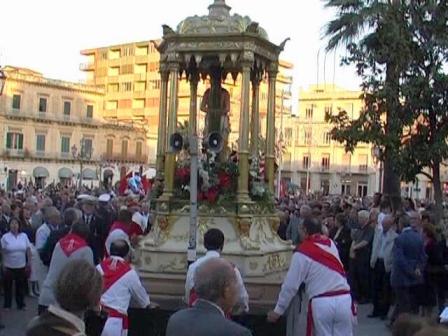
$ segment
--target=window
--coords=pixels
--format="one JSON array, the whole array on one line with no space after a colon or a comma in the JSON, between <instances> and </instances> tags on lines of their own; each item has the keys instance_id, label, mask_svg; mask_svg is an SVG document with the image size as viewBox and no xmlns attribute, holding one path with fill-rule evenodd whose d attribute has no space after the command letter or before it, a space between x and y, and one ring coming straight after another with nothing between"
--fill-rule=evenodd
<instances>
[{"instance_id":1,"label":"window","mask_svg":"<svg viewBox=\"0 0 448 336\"><path fill-rule=\"evenodd\" d=\"M132 108L144 108L145 106L145 100L143 99L134 99L132 102Z\"/></svg>"},{"instance_id":2,"label":"window","mask_svg":"<svg viewBox=\"0 0 448 336\"><path fill-rule=\"evenodd\" d=\"M8 132L7 135L6 144L6 148L8 149L19 150L23 150L23 134L18 132Z\"/></svg>"},{"instance_id":3,"label":"window","mask_svg":"<svg viewBox=\"0 0 448 336\"><path fill-rule=\"evenodd\" d=\"M126 140L122 140L122 144L121 149L122 157L125 159L127 157L128 149L128 140L124 139Z\"/></svg>"},{"instance_id":4,"label":"window","mask_svg":"<svg viewBox=\"0 0 448 336\"><path fill-rule=\"evenodd\" d=\"M323 143L326 145L330 145L331 141L331 134L328 132L324 132L323 137Z\"/></svg>"},{"instance_id":5,"label":"window","mask_svg":"<svg viewBox=\"0 0 448 336\"><path fill-rule=\"evenodd\" d=\"M285 129L285 136L284 138L286 147L287 146L291 146L292 138L293 129L288 127L286 128Z\"/></svg>"},{"instance_id":6,"label":"window","mask_svg":"<svg viewBox=\"0 0 448 336\"><path fill-rule=\"evenodd\" d=\"M135 55L137 56L141 56L148 55L148 46L139 46L136 48Z\"/></svg>"},{"instance_id":7,"label":"window","mask_svg":"<svg viewBox=\"0 0 448 336\"><path fill-rule=\"evenodd\" d=\"M120 67L110 67L108 72L109 76L118 76L120 73Z\"/></svg>"},{"instance_id":8,"label":"window","mask_svg":"<svg viewBox=\"0 0 448 336\"><path fill-rule=\"evenodd\" d=\"M102 51L100 54L100 59L105 60L107 59L107 51Z\"/></svg>"},{"instance_id":9,"label":"window","mask_svg":"<svg viewBox=\"0 0 448 336\"><path fill-rule=\"evenodd\" d=\"M118 59L122 56L121 55L120 49L116 49L114 50L110 50L109 57L109 59Z\"/></svg>"},{"instance_id":10,"label":"window","mask_svg":"<svg viewBox=\"0 0 448 336\"><path fill-rule=\"evenodd\" d=\"M310 119L309 120L313 119L313 106L309 107L307 107L305 113L305 115L306 119Z\"/></svg>"},{"instance_id":11,"label":"window","mask_svg":"<svg viewBox=\"0 0 448 336\"><path fill-rule=\"evenodd\" d=\"M135 73L137 74L146 73L147 71L147 64L136 64L135 67Z\"/></svg>"},{"instance_id":12,"label":"window","mask_svg":"<svg viewBox=\"0 0 448 336\"><path fill-rule=\"evenodd\" d=\"M330 105L326 105L325 108L325 114L328 115L326 114L331 115L332 113L332 106Z\"/></svg>"},{"instance_id":13,"label":"window","mask_svg":"<svg viewBox=\"0 0 448 336\"><path fill-rule=\"evenodd\" d=\"M306 131L305 129L304 136L304 143L307 145L311 145L312 143L312 131L311 129L307 129Z\"/></svg>"},{"instance_id":14,"label":"window","mask_svg":"<svg viewBox=\"0 0 448 336\"><path fill-rule=\"evenodd\" d=\"M136 154L137 158L141 158L143 153L142 152L142 143L141 141L137 141L136 144Z\"/></svg>"},{"instance_id":15,"label":"window","mask_svg":"<svg viewBox=\"0 0 448 336\"><path fill-rule=\"evenodd\" d=\"M123 56L130 56L134 55L134 49L131 47L124 47L123 50Z\"/></svg>"},{"instance_id":16,"label":"window","mask_svg":"<svg viewBox=\"0 0 448 336\"><path fill-rule=\"evenodd\" d=\"M133 73L133 64L126 64L121 66L121 74L129 74Z\"/></svg>"},{"instance_id":17,"label":"window","mask_svg":"<svg viewBox=\"0 0 448 336\"><path fill-rule=\"evenodd\" d=\"M44 113L47 112L47 98L40 97L39 100L39 108L38 112L40 113Z\"/></svg>"},{"instance_id":18,"label":"window","mask_svg":"<svg viewBox=\"0 0 448 336\"><path fill-rule=\"evenodd\" d=\"M324 154L322 155L321 166L322 170L329 170L330 166L330 154Z\"/></svg>"},{"instance_id":19,"label":"window","mask_svg":"<svg viewBox=\"0 0 448 336\"><path fill-rule=\"evenodd\" d=\"M160 89L161 81L159 80L151 80L149 81L152 87L152 89Z\"/></svg>"},{"instance_id":20,"label":"window","mask_svg":"<svg viewBox=\"0 0 448 336\"><path fill-rule=\"evenodd\" d=\"M68 136L62 136L61 139L61 153L65 154L69 154L70 152L70 137Z\"/></svg>"},{"instance_id":21,"label":"window","mask_svg":"<svg viewBox=\"0 0 448 336\"><path fill-rule=\"evenodd\" d=\"M107 101L106 104L106 110L114 110L118 108L118 101Z\"/></svg>"},{"instance_id":22,"label":"window","mask_svg":"<svg viewBox=\"0 0 448 336\"><path fill-rule=\"evenodd\" d=\"M327 196L329 194L330 188L330 181L328 179L324 179L322 180L321 181L321 191L324 196Z\"/></svg>"},{"instance_id":23,"label":"window","mask_svg":"<svg viewBox=\"0 0 448 336\"><path fill-rule=\"evenodd\" d=\"M83 145L84 155L87 157L91 157L93 153L93 146L92 144L93 142L91 138L83 138Z\"/></svg>"},{"instance_id":24,"label":"window","mask_svg":"<svg viewBox=\"0 0 448 336\"><path fill-rule=\"evenodd\" d=\"M351 164L351 154L349 153L344 153L342 157L342 169L344 172L348 172L350 170Z\"/></svg>"},{"instance_id":25,"label":"window","mask_svg":"<svg viewBox=\"0 0 448 336\"><path fill-rule=\"evenodd\" d=\"M359 162L359 171L362 172L367 172L368 164L368 155L364 154L360 154L358 158Z\"/></svg>"},{"instance_id":26,"label":"window","mask_svg":"<svg viewBox=\"0 0 448 336\"><path fill-rule=\"evenodd\" d=\"M134 86L134 90L137 92L142 92L146 91L146 82L142 81L138 81L140 82L135 82Z\"/></svg>"},{"instance_id":27,"label":"window","mask_svg":"<svg viewBox=\"0 0 448 336\"><path fill-rule=\"evenodd\" d=\"M64 104L64 112L63 110L64 116L69 116L71 111L71 102L69 101L65 101Z\"/></svg>"},{"instance_id":28,"label":"window","mask_svg":"<svg viewBox=\"0 0 448 336\"><path fill-rule=\"evenodd\" d=\"M117 92L119 91L119 87L118 83L111 83L113 84L108 84L108 92Z\"/></svg>"},{"instance_id":29,"label":"window","mask_svg":"<svg viewBox=\"0 0 448 336\"><path fill-rule=\"evenodd\" d=\"M305 154L303 157L302 161L302 165L303 169L309 169L310 167L310 154Z\"/></svg>"},{"instance_id":30,"label":"window","mask_svg":"<svg viewBox=\"0 0 448 336\"><path fill-rule=\"evenodd\" d=\"M121 91L124 92L131 91L132 89L132 83L130 82L123 82L121 85Z\"/></svg>"},{"instance_id":31,"label":"window","mask_svg":"<svg viewBox=\"0 0 448 336\"><path fill-rule=\"evenodd\" d=\"M357 194L358 197L367 197L368 187L367 183L358 183L358 187Z\"/></svg>"},{"instance_id":32,"label":"window","mask_svg":"<svg viewBox=\"0 0 448 336\"><path fill-rule=\"evenodd\" d=\"M43 134L37 134L36 137L36 152L45 152L45 142L46 136Z\"/></svg>"},{"instance_id":33,"label":"window","mask_svg":"<svg viewBox=\"0 0 448 336\"><path fill-rule=\"evenodd\" d=\"M92 117L93 119L93 109L94 109L93 105L89 104L88 103L86 113L86 117L91 119Z\"/></svg>"},{"instance_id":34,"label":"window","mask_svg":"<svg viewBox=\"0 0 448 336\"><path fill-rule=\"evenodd\" d=\"M15 94L13 96L12 104L12 108L15 109L20 109L21 105L21 95Z\"/></svg>"},{"instance_id":35,"label":"window","mask_svg":"<svg viewBox=\"0 0 448 336\"><path fill-rule=\"evenodd\" d=\"M108 157L112 156L113 152L113 139L107 139L106 146L106 153Z\"/></svg>"}]
</instances>

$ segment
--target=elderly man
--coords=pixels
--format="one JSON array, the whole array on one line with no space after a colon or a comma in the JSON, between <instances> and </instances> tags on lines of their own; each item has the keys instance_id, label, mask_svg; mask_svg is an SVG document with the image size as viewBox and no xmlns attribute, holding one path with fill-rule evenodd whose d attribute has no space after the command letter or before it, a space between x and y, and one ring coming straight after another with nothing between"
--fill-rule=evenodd
<instances>
[{"instance_id":1,"label":"elderly man","mask_svg":"<svg viewBox=\"0 0 448 336\"><path fill-rule=\"evenodd\" d=\"M198 298L193 307L179 311L170 317L167 328L166 336L206 336L210 335L219 336L250 336L251 332L247 329L226 318L224 312L232 310L238 299L238 285L234 267L227 261L221 258L210 258L202 263L198 268L195 274L195 288Z\"/></svg>"},{"instance_id":2,"label":"elderly man","mask_svg":"<svg viewBox=\"0 0 448 336\"><path fill-rule=\"evenodd\" d=\"M395 230L394 225L394 216L387 214L382 220L382 227L376 227L373 243L370 265L372 271L373 287L372 300L373 298L373 313L368 317L379 317L382 319L386 319L389 309L391 301L390 273L392 265L392 251L395 239L398 235Z\"/></svg>"},{"instance_id":3,"label":"elderly man","mask_svg":"<svg viewBox=\"0 0 448 336\"><path fill-rule=\"evenodd\" d=\"M303 222L304 240L297 248L292 257L291 264L281 289L275 309L268 314L268 321L276 322L285 312L303 282L309 302L308 307L307 336L353 336L353 317L354 311L349 287L344 269L339 257L337 248L331 240L321 234L321 225L316 220L308 219Z\"/></svg>"},{"instance_id":4,"label":"elderly man","mask_svg":"<svg viewBox=\"0 0 448 336\"><path fill-rule=\"evenodd\" d=\"M400 234L395 240L393 250L393 261L391 273L391 283L396 295L397 305L392 322L402 313L417 312L418 308L415 303L415 291L412 290L415 286L423 283L423 272L426 262L426 257L422 235L416 229L411 226L411 221L408 215L400 216L399 225L402 230Z\"/></svg>"},{"instance_id":5,"label":"elderly man","mask_svg":"<svg viewBox=\"0 0 448 336\"><path fill-rule=\"evenodd\" d=\"M369 268L371 252L371 248L374 235L374 229L369 224L370 212L365 210L358 211L358 220L359 228L354 231L352 244L350 250L350 267L351 285L353 290L353 294L356 301L361 304L367 303L370 295L369 277L370 273Z\"/></svg>"},{"instance_id":6,"label":"elderly man","mask_svg":"<svg viewBox=\"0 0 448 336\"><path fill-rule=\"evenodd\" d=\"M309 205L302 205L300 209L300 218L296 218L292 220L290 220L286 233L286 237L288 240L292 240L292 244L296 245L301 241L300 232L299 228L305 219L310 219L312 215L312 211Z\"/></svg>"}]
</instances>

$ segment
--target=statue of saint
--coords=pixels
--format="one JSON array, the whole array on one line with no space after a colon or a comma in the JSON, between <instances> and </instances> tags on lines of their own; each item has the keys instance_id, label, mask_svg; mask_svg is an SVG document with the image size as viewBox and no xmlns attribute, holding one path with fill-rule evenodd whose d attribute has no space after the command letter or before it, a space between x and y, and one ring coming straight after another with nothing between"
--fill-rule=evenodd
<instances>
[{"instance_id":1,"label":"statue of saint","mask_svg":"<svg viewBox=\"0 0 448 336\"><path fill-rule=\"evenodd\" d=\"M227 142L228 136L230 132L230 123L229 119L230 103L230 95L228 91L220 86L219 91L219 97L212 98L212 91L209 87L205 92L200 107L201 111L206 112L204 135L207 135L212 132L216 132L220 133L223 138L225 145ZM214 105L212 101L216 103Z\"/></svg>"}]
</instances>

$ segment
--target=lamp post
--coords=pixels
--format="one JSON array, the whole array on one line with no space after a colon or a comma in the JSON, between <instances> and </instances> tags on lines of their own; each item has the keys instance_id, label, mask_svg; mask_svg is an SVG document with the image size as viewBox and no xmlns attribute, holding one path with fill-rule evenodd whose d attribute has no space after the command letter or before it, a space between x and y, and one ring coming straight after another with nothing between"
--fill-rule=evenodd
<instances>
[{"instance_id":1,"label":"lamp post","mask_svg":"<svg viewBox=\"0 0 448 336\"><path fill-rule=\"evenodd\" d=\"M4 72L1 68L0 66L0 97L3 93L3 92L6 82L6 76Z\"/></svg>"},{"instance_id":2,"label":"lamp post","mask_svg":"<svg viewBox=\"0 0 448 336\"><path fill-rule=\"evenodd\" d=\"M83 168L84 160L90 160L91 158L93 149L91 148L86 148L85 141L83 137L80 142L80 149L78 152L78 147L74 144L71 148L72 155L74 159L79 161L80 165L80 169L79 182L78 188L80 191L82 187L83 173Z\"/></svg>"},{"instance_id":3,"label":"lamp post","mask_svg":"<svg viewBox=\"0 0 448 336\"><path fill-rule=\"evenodd\" d=\"M379 175L378 188L378 192L382 192L383 182L383 168L382 153L382 149L377 145L376 145L372 147L372 157L374 161L376 168L379 162Z\"/></svg>"}]
</instances>

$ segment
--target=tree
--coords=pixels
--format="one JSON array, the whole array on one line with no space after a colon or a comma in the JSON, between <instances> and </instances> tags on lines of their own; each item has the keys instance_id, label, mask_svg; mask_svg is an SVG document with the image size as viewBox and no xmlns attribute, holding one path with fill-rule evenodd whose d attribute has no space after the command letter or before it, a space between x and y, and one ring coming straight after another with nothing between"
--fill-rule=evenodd
<instances>
[{"instance_id":1,"label":"tree","mask_svg":"<svg viewBox=\"0 0 448 336\"><path fill-rule=\"evenodd\" d=\"M440 167L443 161L448 158L448 76L446 68L448 57L448 39L447 32L448 8L447 1L415 1L409 4L407 11L407 17L408 29L411 34L413 57L402 81L403 103L407 114L412 116L412 122L404 139L401 154L401 161L413 163L403 165L402 177L409 181L415 179L416 175L422 174L428 177L433 184L436 207L436 223L438 224L442 216L443 209L442 205L443 197L440 173Z\"/></svg>"},{"instance_id":2,"label":"tree","mask_svg":"<svg viewBox=\"0 0 448 336\"><path fill-rule=\"evenodd\" d=\"M326 6L337 10L337 17L326 26L326 35L329 39L328 50L334 49L340 45L345 45L349 55L342 62L356 65L358 74L362 79L362 88L365 107L360 113L360 118L351 121L345 111L341 111L338 116L328 116L328 121L337 124L332 133L334 139L345 143L347 150L353 151L357 143L362 142L372 143L382 148L382 159L384 163L384 193L390 195L396 208L400 200L400 170L397 166L400 151L402 130L408 118L400 103L400 82L402 75L409 65L411 54L405 14L401 1L395 0L383 1L377 0L325 0Z\"/></svg>"}]
</instances>

